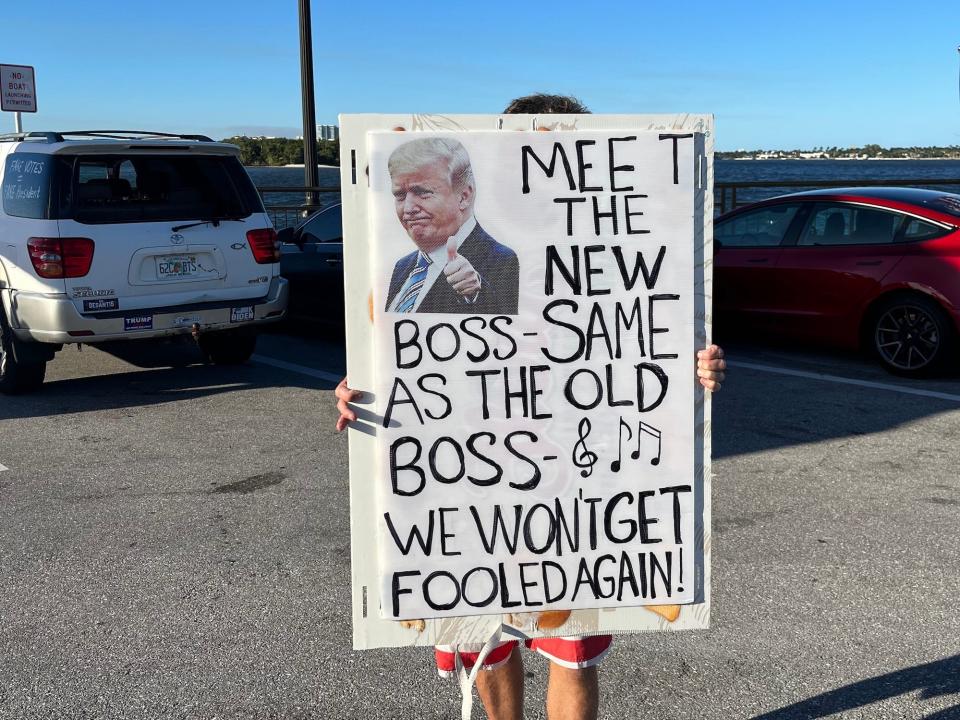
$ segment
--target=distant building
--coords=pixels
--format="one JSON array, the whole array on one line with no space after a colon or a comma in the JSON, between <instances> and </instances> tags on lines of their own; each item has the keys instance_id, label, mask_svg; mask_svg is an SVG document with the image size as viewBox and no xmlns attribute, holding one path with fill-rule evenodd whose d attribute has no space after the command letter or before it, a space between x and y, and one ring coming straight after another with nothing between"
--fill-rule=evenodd
<instances>
[{"instance_id":1,"label":"distant building","mask_svg":"<svg viewBox=\"0 0 960 720\"><path fill-rule=\"evenodd\" d=\"M332 140L339 140L339 127L336 125L317 125L317 136L319 140L331 141Z\"/></svg>"}]
</instances>

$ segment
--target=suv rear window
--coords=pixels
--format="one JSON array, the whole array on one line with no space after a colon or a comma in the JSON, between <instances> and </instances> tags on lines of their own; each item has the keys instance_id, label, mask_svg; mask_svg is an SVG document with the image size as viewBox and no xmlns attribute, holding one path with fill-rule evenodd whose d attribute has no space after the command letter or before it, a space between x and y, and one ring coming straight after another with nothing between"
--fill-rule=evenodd
<instances>
[{"instance_id":1,"label":"suv rear window","mask_svg":"<svg viewBox=\"0 0 960 720\"><path fill-rule=\"evenodd\" d=\"M82 223L94 224L229 218L244 218L255 212L263 212L262 202L238 159L234 157L211 156L149 155L133 154L85 155L75 157L69 194L63 199L64 215Z\"/></svg>"},{"instance_id":2,"label":"suv rear window","mask_svg":"<svg viewBox=\"0 0 960 720\"><path fill-rule=\"evenodd\" d=\"M48 154L24 153L13 152L7 156L0 193L2 193L3 210L6 214L18 217L44 219L51 217L50 199L52 183L58 159Z\"/></svg>"}]
</instances>

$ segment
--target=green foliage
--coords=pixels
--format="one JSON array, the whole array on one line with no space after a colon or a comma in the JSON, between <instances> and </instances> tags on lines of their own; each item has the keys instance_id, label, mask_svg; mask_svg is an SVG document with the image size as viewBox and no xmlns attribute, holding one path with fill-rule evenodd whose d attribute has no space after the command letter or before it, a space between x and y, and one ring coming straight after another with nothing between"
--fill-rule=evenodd
<instances>
[{"instance_id":1,"label":"green foliage","mask_svg":"<svg viewBox=\"0 0 960 720\"><path fill-rule=\"evenodd\" d=\"M339 166L340 162L340 151L339 140L326 141L322 140L318 140L317 156L319 164L328 165Z\"/></svg>"},{"instance_id":2,"label":"green foliage","mask_svg":"<svg viewBox=\"0 0 960 720\"><path fill-rule=\"evenodd\" d=\"M303 141L289 138L253 138L242 136L224 138L223 142L237 145L241 151L241 160L244 165L251 166L265 165L272 166L279 166L304 163ZM317 164L339 166L339 140L329 141L317 140Z\"/></svg>"}]
</instances>

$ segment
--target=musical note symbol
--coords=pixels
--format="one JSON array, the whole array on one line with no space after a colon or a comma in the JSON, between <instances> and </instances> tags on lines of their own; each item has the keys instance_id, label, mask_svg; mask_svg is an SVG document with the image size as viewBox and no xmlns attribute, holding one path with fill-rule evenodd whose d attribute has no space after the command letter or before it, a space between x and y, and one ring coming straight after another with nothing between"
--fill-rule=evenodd
<instances>
[{"instance_id":1,"label":"musical note symbol","mask_svg":"<svg viewBox=\"0 0 960 720\"><path fill-rule=\"evenodd\" d=\"M623 429L626 428L628 435L627 441L629 442L632 438L633 433L629 425L621 417L619 421L618 434L618 455L617 459L611 462L610 468L612 472L619 472L621 467L622 453L622 441ZM638 451L630 454L634 459L638 458Z\"/></svg>"},{"instance_id":2,"label":"musical note symbol","mask_svg":"<svg viewBox=\"0 0 960 720\"><path fill-rule=\"evenodd\" d=\"M639 457L642 434L646 433L657 440L657 451L655 456L651 459L650 463L655 466L659 464L661 455L662 445L662 435L660 430L640 420L637 450L630 455L635 459Z\"/></svg>"},{"instance_id":3,"label":"musical note symbol","mask_svg":"<svg viewBox=\"0 0 960 720\"><path fill-rule=\"evenodd\" d=\"M581 470L581 477L586 478L592 474L594 466L598 460L598 455L587 449L585 440L590 433L592 428L589 419L583 418L580 422L578 427L579 439L573 450L572 460L575 466L587 469Z\"/></svg>"}]
</instances>

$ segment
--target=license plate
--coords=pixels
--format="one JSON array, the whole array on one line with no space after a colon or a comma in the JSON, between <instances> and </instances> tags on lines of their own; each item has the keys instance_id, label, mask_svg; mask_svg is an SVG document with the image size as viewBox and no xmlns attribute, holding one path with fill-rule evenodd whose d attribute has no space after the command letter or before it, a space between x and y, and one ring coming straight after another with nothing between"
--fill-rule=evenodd
<instances>
[{"instance_id":1,"label":"license plate","mask_svg":"<svg viewBox=\"0 0 960 720\"><path fill-rule=\"evenodd\" d=\"M239 322L252 321L254 318L254 308L250 305L245 307L240 307L232 308L230 320L231 323Z\"/></svg>"},{"instance_id":2,"label":"license plate","mask_svg":"<svg viewBox=\"0 0 960 720\"><path fill-rule=\"evenodd\" d=\"M193 255L177 255L173 256L164 256L156 258L157 275L159 279L180 278L193 276L198 270L197 257Z\"/></svg>"}]
</instances>

